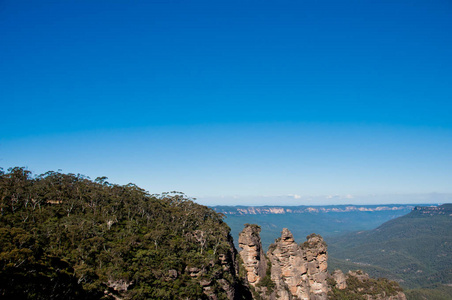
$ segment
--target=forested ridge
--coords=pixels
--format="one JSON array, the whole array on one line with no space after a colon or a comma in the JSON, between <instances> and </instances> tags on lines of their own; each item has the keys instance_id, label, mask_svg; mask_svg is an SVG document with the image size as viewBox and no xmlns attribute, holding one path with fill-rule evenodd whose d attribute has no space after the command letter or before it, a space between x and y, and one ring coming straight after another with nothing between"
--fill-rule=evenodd
<instances>
[{"instance_id":1,"label":"forested ridge","mask_svg":"<svg viewBox=\"0 0 452 300\"><path fill-rule=\"evenodd\" d=\"M34 175L24 168L0 169L0 297L4 299L95 299L121 297L139 299L163 299L206 298L209 293L215 293L219 299L224 299L231 290L238 290L242 284L239 278L234 249L228 227L223 221L221 215L206 207L198 204L183 194L175 192L158 195L152 195L134 184L120 185L108 183L106 177L99 177L94 180L79 174L66 174L51 171L41 175Z\"/></svg>"},{"instance_id":2,"label":"forested ridge","mask_svg":"<svg viewBox=\"0 0 452 300\"><path fill-rule=\"evenodd\" d=\"M451 299L452 291L452 262L450 258L452 251L452 203L429 207L417 207L410 213L404 216L387 222L374 230L356 232L338 237L329 238L329 248L331 256L335 258L330 261L330 266L344 270L361 268L373 276L380 276L399 281L404 288L413 289L406 292L408 299Z\"/></svg>"}]
</instances>

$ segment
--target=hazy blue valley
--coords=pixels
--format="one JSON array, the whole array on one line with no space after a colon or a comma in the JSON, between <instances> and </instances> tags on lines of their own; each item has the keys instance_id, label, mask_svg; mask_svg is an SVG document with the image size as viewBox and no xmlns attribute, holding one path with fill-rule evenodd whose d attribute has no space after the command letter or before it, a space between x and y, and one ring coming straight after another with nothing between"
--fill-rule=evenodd
<instances>
[{"instance_id":1,"label":"hazy blue valley","mask_svg":"<svg viewBox=\"0 0 452 300\"><path fill-rule=\"evenodd\" d=\"M308 234L314 233L322 235L328 241L328 237L335 236L354 231L367 230L374 229L385 222L407 214L416 206L413 205L331 205L327 206L218 206L212 207L215 211L224 214L226 223L230 226L232 235L237 245L237 238L239 233L243 228L244 224L258 224L262 229L261 235L263 246L266 249L279 236L283 228L290 228L294 235L301 243Z\"/></svg>"}]
</instances>

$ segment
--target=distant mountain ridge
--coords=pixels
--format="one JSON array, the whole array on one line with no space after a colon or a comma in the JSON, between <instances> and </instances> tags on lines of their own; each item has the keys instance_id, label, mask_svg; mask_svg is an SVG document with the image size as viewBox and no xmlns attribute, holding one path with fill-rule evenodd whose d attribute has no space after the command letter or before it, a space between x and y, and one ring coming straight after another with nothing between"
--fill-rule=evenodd
<instances>
[{"instance_id":1,"label":"distant mountain ridge","mask_svg":"<svg viewBox=\"0 0 452 300\"><path fill-rule=\"evenodd\" d=\"M224 215L226 223L230 226L232 237L237 238L245 223L260 225L263 230L261 235L263 247L266 249L280 234L283 228L290 228L294 235L300 238L299 242L303 242L302 238L312 233L316 233L326 237L340 235L346 233L361 230L369 230L377 227L388 221L410 213L416 205L410 204L385 204L381 205L341 205L305 206L303 205L295 206L217 206L211 207L213 210ZM235 240L236 247L238 245L236 240Z\"/></svg>"},{"instance_id":2,"label":"distant mountain ridge","mask_svg":"<svg viewBox=\"0 0 452 300\"><path fill-rule=\"evenodd\" d=\"M383 276L398 281L406 288L424 289L426 293L435 293L452 294L452 204L445 204L435 207L430 206L426 207L417 206L407 215L391 220L372 230L355 232L341 236L331 237L327 240L331 258L330 264L335 268L339 268L343 270L354 269L358 266L373 276ZM424 299L452 299L446 298L428 296ZM415 290L412 294L419 294L421 290Z\"/></svg>"},{"instance_id":3,"label":"distant mountain ridge","mask_svg":"<svg viewBox=\"0 0 452 300\"><path fill-rule=\"evenodd\" d=\"M358 212L391 211L410 210L414 208L414 205L330 205L326 206L215 206L211 207L217 212L227 215L236 215L259 214L287 214L292 213L296 214L305 213L318 213L341 212Z\"/></svg>"}]
</instances>

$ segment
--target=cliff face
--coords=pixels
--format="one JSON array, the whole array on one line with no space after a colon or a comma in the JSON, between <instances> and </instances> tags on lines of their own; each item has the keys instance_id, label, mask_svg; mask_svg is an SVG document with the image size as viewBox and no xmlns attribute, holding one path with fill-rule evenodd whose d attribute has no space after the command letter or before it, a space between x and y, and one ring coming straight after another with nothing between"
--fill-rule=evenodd
<instances>
[{"instance_id":1,"label":"cliff face","mask_svg":"<svg viewBox=\"0 0 452 300\"><path fill-rule=\"evenodd\" d=\"M237 258L237 251L234 246L232 237L228 234L227 236L228 244L227 251L224 253L219 255L217 260L212 260L209 265L205 266L203 269L195 268L193 275L190 274L193 279L197 279L202 288L203 292L207 297L208 299L215 300L220 299L224 297L230 300L251 299L251 294L246 286L243 285L239 277L239 262ZM213 278L210 274L214 274Z\"/></svg>"},{"instance_id":2,"label":"cliff face","mask_svg":"<svg viewBox=\"0 0 452 300\"><path fill-rule=\"evenodd\" d=\"M406 300L405 296L396 283L385 280L373 280L368 275L359 271L345 275L339 270L330 275L327 271L327 265L328 257L326 244L321 236L314 234L309 235L306 242L300 245L296 243L291 232L285 228L278 239L269 248L267 255L263 255L259 234L260 230L259 226L246 224L239 237L239 246L243 249L240 253L247 275L248 282L254 290L254 298L269 300L279 299L284 300L294 299L311 300L319 300L334 299L349 295L359 295L370 300L384 299L393 300ZM270 269L266 268L268 262Z\"/></svg>"},{"instance_id":3,"label":"cliff face","mask_svg":"<svg viewBox=\"0 0 452 300\"><path fill-rule=\"evenodd\" d=\"M298 214L321 213L328 213L332 212L336 213L365 212L392 211L410 211L415 206L409 205L384 205L380 206L372 205L361 206L351 205L344 205L340 206L266 206L251 206L247 207L243 206L229 206L211 207L216 211L228 215L257 215L264 214L262 215L271 214Z\"/></svg>"},{"instance_id":4,"label":"cliff face","mask_svg":"<svg viewBox=\"0 0 452 300\"><path fill-rule=\"evenodd\" d=\"M444 204L440 206L430 206L424 207L420 206L416 206L413 210L411 214L415 215L432 216L439 215L443 215L452 216L452 204Z\"/></svg>"}]
</instances>

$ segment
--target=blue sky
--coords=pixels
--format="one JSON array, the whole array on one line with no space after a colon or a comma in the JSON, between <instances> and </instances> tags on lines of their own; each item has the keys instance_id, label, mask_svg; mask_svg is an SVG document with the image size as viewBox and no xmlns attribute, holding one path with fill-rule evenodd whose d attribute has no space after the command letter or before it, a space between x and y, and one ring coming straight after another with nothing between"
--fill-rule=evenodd
<instances>
[{"instance_id":1,"label":"blue sky","mask_svg":"<svg viewBox=\"0 0 452 300\"><path fill-rule=\"evenodd\" d=\"M93 178L106 175L111 182L122 184L133 182L153 193L175 190L182 191L206 204L286 204L397 201L422 198L426 202L438 202L438 195L452 194L452 21L452 3L447 1L233 1L17 1L0 0L0 167L25 166L36 173L59 169L67 173L81 173Z\"/></svg>"}]
</instances>

